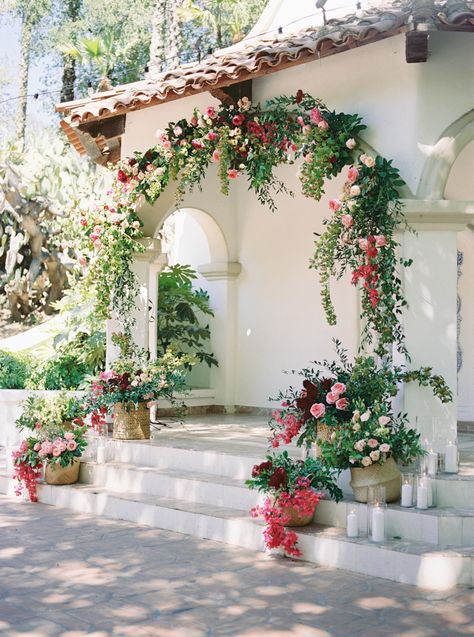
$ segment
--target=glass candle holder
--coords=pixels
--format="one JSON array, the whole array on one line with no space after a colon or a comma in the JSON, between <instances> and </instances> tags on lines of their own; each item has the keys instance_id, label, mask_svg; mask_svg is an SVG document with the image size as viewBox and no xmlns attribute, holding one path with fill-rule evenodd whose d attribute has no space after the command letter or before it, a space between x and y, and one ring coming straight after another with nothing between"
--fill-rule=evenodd
<instances>
[{"instance_id":1,"label":"glass candle holder","mask_svg":"<svg viewBox=\"0 0 474 637\"><path fill-rule=\"evenodd\" d=\"M416 509L425 510L434 506L436 506L436 489L435 482L428 474L424 473L417 476L416 501Z\"/></svg>"},{"instance_id":2,"label":"glass candle holder","mask_svg":"<svg viewBox=\"0 0 474 637\"><path fill-rule=\"evenodd\" d=\"M400 503L402 507L408 508L414 506L415 481L415 477L413 473L403 473L401 480L402 481L401 488L401 499Z\"/></svg>"},{"instance_id":3,"label":"glass candle holder","mask_svg":"<svg viewBox=\"0 0 474 637\"><path fill-rule=\"evenodd\" d=\"M374 542L385 542L385 522L387 505L383 502L375 502L367 505L367 510L368 516L367 520L368 526L368 538Z\"/></svg>"},{"instance_id":4,"label":"glass candle holder","mask_svg":"<svg viewBox=\"0 0 474 637\"><path fill-rule=\"evenodd\" d=\"M377 503L386 504L386 487L379 485L369 486L367 490L367 504L375 504Z\"/></svg>"}]
</instances>

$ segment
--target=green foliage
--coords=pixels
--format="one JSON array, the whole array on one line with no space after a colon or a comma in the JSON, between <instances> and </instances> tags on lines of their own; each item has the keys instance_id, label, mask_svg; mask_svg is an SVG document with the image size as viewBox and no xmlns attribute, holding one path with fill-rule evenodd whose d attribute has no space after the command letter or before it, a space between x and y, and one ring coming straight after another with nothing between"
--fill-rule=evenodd
<instances>
[{"instance_id":1,"label":"green foliage","mask_svg":"<svg viewBox=\"0 0 474 637\"><path fill-rule=\"evenodd\" d=\"M246 481L247 488L256 489L260 492L276 495L283 490L293 495L298 486L298 479L303 477L310 479L310 485L313 489L326 491L330 497L338 501L343 497L342 491L336 484L334 478L335 470L318 460L308 457L304 460L293 460L286 450L281 453L268 455L265 462L254 466L252 472L252 478ZM277 477L284 469L283 478L276 487L272 483L272 479L277 469Z\"/></svg>"},{"instance_id":2,"label":"green foliage","mask_svg":"<svg viewBox=\"0 0 474 637\"><path fill-rule=\"evenodd\" d=\"M30 373L30 361L25 356L0 350L0 389L24 389L25 385Z\"/></svg>"},{"instance_id":3,"label":"green foliage","mask_svg":"<svg viewBox=\"0 0 474 637\"><path fill-rule=\"evenodd\" d=\"M79 362L77 358L73 355L59 352L51 358L37 364L34 368L27 382L27 389L44 390L73 390L79 388L86 376L90 373L90 369L83 363Z\"/></svg>"},{"instance_id":4,"label":"green foliage","mask_svg":"<svg viewBox=\"0 0 474 637\"><path fill-rule=\"evenodd\" d=\"M218 364L213 354L208 352L205 347L210 338L210 332L209 325L202 325L202 316L213 316L208 294L204 289L193 289L193 282L197 277L197 273L188 265L175 265L168 268L160 274L159 281L158 310L158 356L162 356L170 347L179 358L190 353L199 362L204 362L210 367Z\"/></svg>"},{"instance_id":5,"label":"green foliage","mask_svg":"<svg viewBox=\"0 0 474 637\"><path fill-rule=\"evenodd\" d=\"M28 429L33 430L37 430L41 429L43 433L57 430L65 421L72 421L78 418L82 418L85 413L80 401L75 397L64 392L54 396L46 396L41 394L28 396L24 403L22 413L15 423L20 430Z\"/></svg>"}]
</instances>

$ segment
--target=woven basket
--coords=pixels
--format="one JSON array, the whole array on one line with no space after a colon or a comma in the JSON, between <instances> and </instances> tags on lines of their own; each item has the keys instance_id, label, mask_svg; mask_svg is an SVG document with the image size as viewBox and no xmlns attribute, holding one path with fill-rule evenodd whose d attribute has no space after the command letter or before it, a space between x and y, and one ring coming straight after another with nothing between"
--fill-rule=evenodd
<instances>
[{"instance_id":1,"label":"woven basket","mask_svg":"<svg viewBox=\"0 0 474 637\"><path fill-rule=\"evenodd\" d=\"M368 467L358 468L351 468L351 480L350 484L353 491L355 500L358 502L367 503L368 487L381 486L385 487L386 491L386 502L393 502L399 499L401 490L401 473L393 458L389 457L383 464L375 463Z\"/></svg>"},{"instance_id":2,"label":"woven basket","mask_svg":"<svg viewBox=\"0 0 474 637\"><path fill-rule=\"evenodd\" d=\"M317 426L317 442L313 445L312 454L314 458L319 458L322 452L320 447L318 443L321 442L326 442L330 440L330 436L333 430L333 429L322 423L318 421Z\"/></svg>"},{"instance_id":3,"label":"woven basket","mask_svg":"<svg viewBox=\"0 0 474 637\"><path fill-rule=\"evenodd\" d=\"M298 510L294 507L290 506L285 508L285 515L288 515L290 519L284 526L291 527L300 527L305 526L311 523L313 519L314 515L315 507L311 514L301 517L298 514Z\"/></svg>"},{"instance_id":4,"label":"woven basket","mask_svg":"<svg viewBox=\"0 0 474 637\"><path fill-rule=\"evenodd\" d=\"M47 484L54 485L64 485L76 483L79 478L80 462L79 458L74 458L71 464L67 465L66 467L62 467L59 463L47 463L45 470L45 480Z\"/></svg>"},{"instance_id":5,"label":"woven basket","mask_svg":"<svg viewBox=\"0 0 474 637\"><path fill-rule=\"evenodd\" d=\"M137 407L133 404L128 405L123 403L118 403L114 405L113 434L113 439L130 440L145 440L150 439L150 415L146 403L139 403Z\"/></svg>"}]
</instances>

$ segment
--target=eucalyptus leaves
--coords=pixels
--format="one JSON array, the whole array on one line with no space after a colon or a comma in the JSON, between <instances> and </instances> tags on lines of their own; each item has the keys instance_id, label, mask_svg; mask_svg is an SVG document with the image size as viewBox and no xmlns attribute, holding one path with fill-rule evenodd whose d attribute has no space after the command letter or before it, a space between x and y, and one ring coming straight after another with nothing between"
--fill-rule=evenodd
<instances>
[{"instance_id":1,"label":"eucalyptus leaves","mask_svg":"<svg viewBox=\"0 0 474 637\"><path fill-rule=\"evenodd\" d=\"M403 183L391 162L379 156L356 155L357 137L365 127L358 116L332 112L320 101L300 91L294 96L282 96L268 102L263 109L244 98L235 106L209 107L205 113L195 110L191 118L170 123L166 130L157 131L157 144L149 150L121 163L118 169L116 184L108 193L108 201L81 220L93 248L88 280L96 282L98 307L101 315L109 314L109 304L126 326L130 326L136 291L136 280L131 270L132 252L141 250L141 226L137 211L143 196L152 205L172 178L177 182L176 201L181 201L184 193L200 185L210 164L217 163L222 192L228 195L229 181L245 176L261 203L275 211L274 194L288 189L273 173L276 166L301 161L298 173L304 195L319 200L324 192L324 179L338 175L345 166L349 166L346 184L339 198L331 201L332 214L325 222L325 232L317 238L311 266L319 271L322 287L322 301L329 324L335 324L336 318L330 297L329 280L350 271L353 284L359 285L362 293L362 312L364 320L363 344L375 340L376 351L381 355L387 354L393 343L398 350L406 353L400 317L405 305L398 268L410 264L397 258L394 231L404 218L397 190Z\"/></svg>"}]
</instances>

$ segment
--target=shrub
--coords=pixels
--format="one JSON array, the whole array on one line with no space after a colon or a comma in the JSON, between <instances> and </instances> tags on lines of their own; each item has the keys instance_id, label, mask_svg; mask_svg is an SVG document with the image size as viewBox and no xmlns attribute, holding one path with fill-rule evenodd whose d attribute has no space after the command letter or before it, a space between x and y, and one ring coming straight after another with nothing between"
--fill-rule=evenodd
<instances>
[{"instance_id":1,"label":"shrub","mask_svg":"<svg viewBox=\"0 0 474 637\"><path fill-rule=\"evenodd\" d=\"M80 361L74 356L67 354L58 354L58 355L39 364L33 369L27 384L28 389L47 390L73 390L78 388L81 384L85 377L90 371L87 365Z\"/></svg>"},{"instance_id":2,"label":"shrub","mask_svg":"<svg viewBox=\"0 0 474 637\"><path fill-rule=\"evenodd\" d=\"M31 370L28 359L24 356L17 354L10 353L5 351L0 351L0 389L24 389L27 380Z\"/></svg>"}]
</instances>

